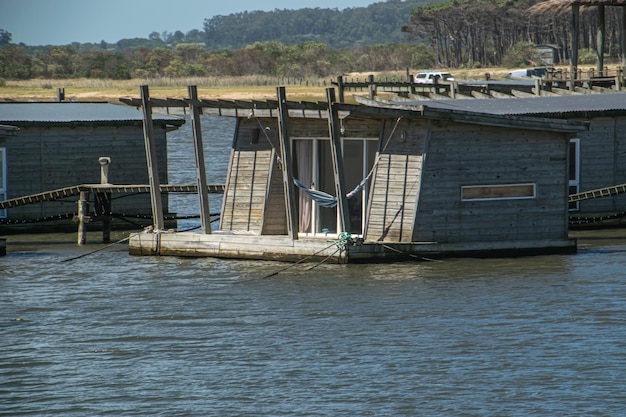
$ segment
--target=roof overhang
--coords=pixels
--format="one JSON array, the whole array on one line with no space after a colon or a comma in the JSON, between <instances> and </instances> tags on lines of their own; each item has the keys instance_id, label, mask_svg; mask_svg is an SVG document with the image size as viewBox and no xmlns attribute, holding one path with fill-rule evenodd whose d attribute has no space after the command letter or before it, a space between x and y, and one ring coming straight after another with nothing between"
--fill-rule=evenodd
<instances>
[{"instance_id":1,"label":"roof overhang","mask_svg":"<svg viewBox=\"0 0 626 417\"><path fill-rule=\"evenodd\" d=\"M339 113L339 118L358 117L381 119L401 117L411 119L433 119L437 120L499 127L575 133L588 130L589 126L587 122L545 118L532 116L492 114L479 112L435 108L427 105L406 105L369 99L356 96L357 104L335 103L335 108ZM219 116L243 118L277 118L279 113L277 100L267 100L263 101L223 100L162 99L150 98L149 102L152 107L162 107L169 108L194 106L200 108L203 114ZM299 102L287 101L285 105L289 113L289 117L300 118L313 118L328 119L328 104L324 102ZM141 99L133 98L121 98L120 101L131 106L141 107L142 103Z\"/></svg>"},{"instance_id":2,"label":"roof overhang","mask_svg":"<svg viewBox=\"0 0 626 417\"><path fill-rule=\"evenodd\" d=\"M5 137L14 136L18 134L19 128L15 126L4 125L0 125L0 137Z\"/></svg>"}]
</instances>

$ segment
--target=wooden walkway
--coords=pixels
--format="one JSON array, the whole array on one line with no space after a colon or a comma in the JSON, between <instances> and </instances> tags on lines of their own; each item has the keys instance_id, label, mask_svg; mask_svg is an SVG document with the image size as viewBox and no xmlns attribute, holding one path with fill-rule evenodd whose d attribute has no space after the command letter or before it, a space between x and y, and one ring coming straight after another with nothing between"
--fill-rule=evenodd
<instances>
[{"instance_id":1,"label":"wooden walkway","mask_svg":"<svg viewBox=\"0 0 626 417\"><path fill-rule=\"evenodd\" d=\"M36 194L0 201L0 210L32 204L62 199L80 195L81 192L108 193L150 193L150 185L122 185L100 184L83 184L44 192ZM197 185L166 185L160 185L161 192L170 193L198 193ZM208 193L224 193L224 184L207 184Z\"/></svg>"},{"instance_id":2,"label":"wooden walkway","mask_svg":"<svg viewBox=\"0 0 626 417\"><path fill-rule=\"evenodd\" d=\"M31 195L0 201L0 210L48 201L52 201L77 196L83 191L102 193L150 193L150 185L121 185L99 184L83 184L49 191ZM617 185L583 192L569 195L568 201L571 203L591 199L611 196L626 193L626 183ZM165 184L160 186L161 192L170 193L197 193L197 185L169 185ZM208 184L207 187L209 193L219 194L224 192L225 184Z\"/></svg>"}]
</instances>

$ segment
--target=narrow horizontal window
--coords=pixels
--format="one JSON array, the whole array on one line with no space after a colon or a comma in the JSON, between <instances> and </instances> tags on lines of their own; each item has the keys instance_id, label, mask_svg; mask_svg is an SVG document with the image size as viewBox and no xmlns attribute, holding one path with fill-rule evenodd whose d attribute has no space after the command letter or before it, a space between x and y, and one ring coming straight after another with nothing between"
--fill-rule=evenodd
<instances>
[{"instance_id":1,"label":"narrow horizontal window","mask_svg":"<svg viewBox=\"0 0 626 417\"><path fill-rule=\"evenodd\" d=\"M532 183L528 183L524 184L489 185L473 186L461 186L461 197L462 201L484 200L497 200L520 199L525 199L536 198L536 184Z\"/></svg>"}]
</instances>

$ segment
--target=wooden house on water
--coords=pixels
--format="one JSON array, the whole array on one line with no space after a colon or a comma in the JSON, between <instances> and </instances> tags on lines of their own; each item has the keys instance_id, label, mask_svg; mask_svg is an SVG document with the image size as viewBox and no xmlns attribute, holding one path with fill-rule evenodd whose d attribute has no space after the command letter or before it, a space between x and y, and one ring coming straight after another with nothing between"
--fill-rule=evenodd
<instances>
[{"instance_id":1,"label":"wooden house on water","mask_svg":"<svg viewBox=\"0 0 626 417\"><path fill-rule=\"evenodd\" d=\"M218 230L201 233L181 233L152 230L131 235L129 243L131 254L292 260L330 258L344 262L363 262L473 255L478 256L565 252L576 251L576 242L568 237L567 201L569 182L567 175L570 139L588 130L586 123L524 116L496 115L432 107L428 104L412 107L376 103L353 105L334 102L334 90L328 90L328 103L297 103L287 101L278 89L278 101L252 102L188 99L175 102L207 114L237 118Z\"/></svg>"},{"instance_id":2,"label":"wooden house on water","mask_svg":"<svg viewBox=\"0 0 626 417\"><path fill-rule=\"evenodd\" d=\"M83 184L100 184L100 157L110 157L109 181L113 183L146 184L148 178L143 136L143 117L141 112L131 107L107 103L49 102L0 102L0 124L12 126L20 130L7 135L0 134L0 201ZM64 199L0 210L0 233L5 234L15 232L76 231L76 225L70 220L76 211L76 198ZM168 131L179 127L185 122L182 118L155 115L154 120L155 143L158 150L161 182L167 183L167 157L166 136ZM116 199L113 209L130 216L151 214L151 203L148 195L129 195ZM167 197L163 196L163 206L167 208ZM117 226L129 225L120 221Z\"/></svg>"},{"instance_id":3,"label":"wooden house on water","mask_svg":"<svg viewBox=\"0 0 626 417\"><path fill-rule=\"evenodd\" d=\"M589 130L579 132L569 140L569 161L568 172L569 194L574 195L591 190L607 190L601 194L603 198L581 199L573 198L569 208L572 226L613 226L625 224L626 220L626 174L626 93L620 92L525 98L469 100L435 100L427 102L429 107L444 110L459 110L494 115L552 118L585 122L589 124ZM408 108L417 108L421 102L397 102ZM616 185L620 189L616 192L610 189Z\"/></svg>"}]
</instances>

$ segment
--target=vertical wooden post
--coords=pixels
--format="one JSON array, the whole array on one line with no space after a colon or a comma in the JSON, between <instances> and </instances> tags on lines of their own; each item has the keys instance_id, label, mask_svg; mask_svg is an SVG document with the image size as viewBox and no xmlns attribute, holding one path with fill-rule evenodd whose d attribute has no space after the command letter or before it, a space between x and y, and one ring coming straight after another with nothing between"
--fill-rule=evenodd
<instances>
[{"instance_id":1,"label":"vertical wooden post","mask_svg":"<svg viewBox=\"0 0 626 417\"><path fill-rule=\"evenodd\" d=\"M205 234L211 234L210 210L209 201L206 178L206 174L203 145L201 124L200 117L200 109L195 103L198 99L197 90L197 86L189 86L188 91L190 102L190 111L192 127L194 145L196 176L200 208L200 212L202 231Z\"/></svg>"},{"instance_id":2,"label":"vertical wooden post","mask_svg":"<svg viewBox=\"0 0 626 417\"><path fill-rule=\"evenodd\" d=\"M579 14L580 6L574 2L571 7L572 7L572 16L571 39L570 64L570 90L574 90L574 85L577 74L578 66L579 33Z\"/></svg>"},{"instance_id":3,"label":"vertical wooden post","mask_svg":"<svg viewBox=\"0 0 626 417\"><path fill-rule=\"evenodd\" d=\"M57 101L61 102L65 101L65 92L64 88L58 88L57 91Z\"/></svg>"},{"instance_id":4,"label":"vertical wooden post","mask_svg":"<svg viewBox=\"0 0 626 417\"><path fill-rule=\"evenodd\" d=\"M537 96L541 96L541 80L539 79L535 79L535 95Z\"/></svg>"},{"instance_id":5,"label":"vertical wooden post","mask_svg":"<svg viewBox=\"0 0 626 417\"><path fill-rule=\"evenodd\" d=\"M604 4L597 4L598 11L597 20L597 33L596 37L597 45L596 52L597 50L597 72L600 77L604 76L604 56L603 56L605 48L605 8Z\"/></svg>"},{"instance_id":6,"label":"vertical wooden post","mask_svg":"<svg viewBox=\"0 0 626 417\"><path fill-rule=\"evenodd\" d=\"M96 216L98 216L102 223L102 238L104 243L110 243L111 223L111 214L112 210L111 205L111 193L96 191L95 198L95 210ZM111 159L110 157L100 157L98 161L100 165L100 184L109 184L108 176Z\"/></svg>"},{"instance_id":7,"label":"vertical wooden post","mask_svg":"<svg viewBox=\"0 0 626 417\"><path fill-rule=\"evenodd\" d=\"M343 76L338 76L337 79L338 90L338 94L339 102L344 103L344 93Z\"/></svg>"},{"instance_id":8,"label":"vertical wooden post","mask_svg":"<svg viewBox=\"0 0 626 417\"><path fill-rule=\"evenodd\" d=\"M338 113L334 105L335 101L335 92L333 88L326 89L328 108L328 116L330 139L330 143L334 176L335 187L340 224L340 232L344 231L350 233L350 219L348 201L346 197L342 149L341 147L340 128Z\"/></svg>"},{"instance_id":9,"label":"vertical wooden post","mask_svg":"<svg viewBox=\"0 0 626 417\"><path fill-rule=\"evenodd\" d=\"M78 239L77 241L78 245L84 245L86 242L86 235L87 229L86 224L89 220L88 212L89 212L88 208L89 192L87 191L81 191L79 196L78 207Z\"/></svg>"},{"instance_id":10,"label":"vertical wooden post","mask_svg":"<svg viewBox=\"0 0 626 417\"><path fill-rule=\"evenodd\" d=\"M154 130L152 118L152 110L149 98L149 92L147 84L140 87L143 115L143 122L144 138L149 181L154 231L160 231L164 229L164 221L160 185L160 181L158 175L158 168L156 150L156 145L154 139Z\"/></svg>"},{"instance_id":11,"label":"vertical wooden post","mask_svg":"<svg viewBox=\"0 0 626 417\"><path fill-rule=\"evenodd\" d=\"M374 80L374 75L368 75L368 83L369 99L372 100L376 97L377 94L376 87Z\"/></svg>"},{"instance_id":12,"label":"vertical wooden post","mask_svg":"<svg viewBox=\"0 0 626 417\"><path fill-rule=\"evenodd\" d=\"M621 18L622 22L621 39L621 60L622 70L626 68L626 7L622 6L621 8L622 14ZM623 71L621 75L623 76Z\"/></svg>"},{"instance_id":13,"label":"vertical wooden post","mask_svg":"<svg viewBox=\"0 0 626 417\"><path fill-rule=\"evenodd\" d=\"M279 137L281 157L281 167L283 176L283 180L287 218L288 235L294 240L298 240L298 215L296 209L295 191L293 179L291 159L291 152L289 130L289 125L288 121L289 117L286 99L285 86L279 86L277 88L279 129Z\"/></svg>"}]
</instances>

